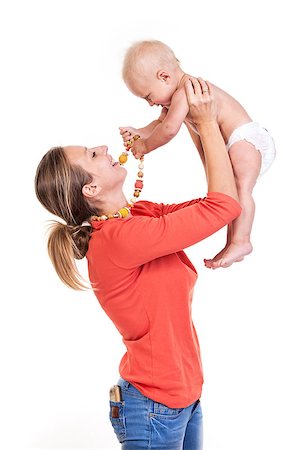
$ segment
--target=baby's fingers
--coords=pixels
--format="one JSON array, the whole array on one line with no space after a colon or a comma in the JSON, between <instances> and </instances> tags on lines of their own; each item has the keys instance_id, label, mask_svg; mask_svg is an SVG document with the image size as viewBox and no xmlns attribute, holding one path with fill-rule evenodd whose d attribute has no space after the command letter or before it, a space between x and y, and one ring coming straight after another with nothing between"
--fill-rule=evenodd
<instances>
[{"instance_id":1,"label":"baby's fingers","mask_svg":"<svg viewBox=\"0 0 304 450\"><path fill-rule=\"evenodd\" d=\"M131 127L119 127L120 131L120 133L124 139L130 139L134 134L134 133Z\"/></svg>"},{"instance_id":2,"label":"baby's fingers","mask_svg":"<svg viewBox=\"0 0 304 450\"><path fill-rule=\"evenodd\" d=\"M132 148L131 147L131 151L134 157L134 158L139 159L140 159L141 155L142 157L141 153L136 150Z\"/></svg>"}]
</instances>

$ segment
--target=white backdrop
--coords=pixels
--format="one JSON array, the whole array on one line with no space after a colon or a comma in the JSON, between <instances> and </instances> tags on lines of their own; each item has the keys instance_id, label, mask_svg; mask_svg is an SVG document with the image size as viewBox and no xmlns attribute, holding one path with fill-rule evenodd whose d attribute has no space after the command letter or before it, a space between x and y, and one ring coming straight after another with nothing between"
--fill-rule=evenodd
<instances>
[{"instance_id":1,"label":"white backdrop","mask_svg":"<svg viewBox=\"0 0 304 450\"><path fill-rule=\"evenodd\" d=\"M303 423L303 271L303 182L302 93L303 70L300 66L303 42L300 2L229 0L174 2L52 0L2 1L0 8L1 67L1 202L2 270L1 320L0 449L54 449L109 450L120 449L108 420L108 389L118 379L118 365L124 350L120 337L91 292L76 293L63 286L57 278L46 253L46 221L51 218L35 199L33 183L36 167L43 154L53 145L81 144L88 146L108 144L110 153L117 157L122 149L118 125L142 126L157 116L158 112L129 93L120 76L122 58L127 47L137 39L161 39L173 48L185 71L204 77L228 91L244 105L253 119L263 124L275 137L278 153L275 164L260 180L255 190L257 209L253 233L254 252L241 263L225 270L209 271L203 267L203 257L213 257L225 244L225 230L190 249L188 253L199 273L194 299L193 314L201 344L205 375L203 397L205 450L304 450ZM173 203L205 195L206 185L200 160L186 131L182 129L171 143L146 157L144 199ZM130 196L136 166L130 161L126 195ZM79 267L86 274L84 261Z\"/></svg>"}]
</instances>

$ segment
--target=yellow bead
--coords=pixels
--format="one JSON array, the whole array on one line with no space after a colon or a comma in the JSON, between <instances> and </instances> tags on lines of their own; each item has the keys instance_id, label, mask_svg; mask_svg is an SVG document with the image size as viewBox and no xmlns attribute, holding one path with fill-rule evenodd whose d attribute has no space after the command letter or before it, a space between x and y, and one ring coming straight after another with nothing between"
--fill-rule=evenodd
<instances>
[{"instance_id":1,"label":"yellow bead","mask_svg":"<svg viewBox=\"0 0 304 450\"><path fill-rule=\"evenodd\" d=\"M139 191L134 191L134 197L139 197L140 193Z\"/></svg>"},{"instance_id":2,"label":"yellow bead","mask_svg":"<svg viewBox=\"0 0 304 450\"><path fill-rule=\"evenodd\" d=\"M125 207L121 209L120 208L119 212L122 218L124 218L128 216L129 212L128 208Z\"/></svg>"},{"instance_id":3,"label":"yellow bead","mask_svg":"<svg viewBox=\"0 0 304 450\"><path fill-rule=\"evenodd\" d=\"M119 161L122 165L123 164L127 161L128 157L128 155L123 154L119 156Z\"/></svg>"}]
</instances>

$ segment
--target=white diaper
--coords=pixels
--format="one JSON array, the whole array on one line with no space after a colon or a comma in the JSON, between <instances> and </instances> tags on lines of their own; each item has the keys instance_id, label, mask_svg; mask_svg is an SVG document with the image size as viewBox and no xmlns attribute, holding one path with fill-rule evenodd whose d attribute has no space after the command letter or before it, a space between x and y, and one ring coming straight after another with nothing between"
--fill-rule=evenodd
<instances>
[{"instance_id":1,"label":"white diaper","mask_svg":"<svg viewBox=\"0 0 304 450\"><path fill-rule=\"evenodd\" d=\"M229 139L226 147L229 150L233 144L244 139L254 145L256 149L260 151L262 159L261 164L260 176L267 171L273 162L275 158L276 154L275 144L273 139L270 135L268 131L256 122L250 122L243 125L234 130Z\"/></svg>"}]
</instances>

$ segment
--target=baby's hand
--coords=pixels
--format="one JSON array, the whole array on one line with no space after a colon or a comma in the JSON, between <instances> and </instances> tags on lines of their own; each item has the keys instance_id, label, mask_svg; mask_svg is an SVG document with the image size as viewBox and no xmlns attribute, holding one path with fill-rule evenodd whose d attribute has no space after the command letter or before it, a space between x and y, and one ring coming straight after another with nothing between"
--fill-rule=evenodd
<instances>
[{"instance_id":1,"label":"baby's hand","mask_svg":"<svg viewBox=\"0 0 304 450\"><path fill-rule=\"evenodd\" d=\"M131 147L131 150L135 158L138 159L145 154L149 152L148 151L146 147L145 140L143 139L137 139L139 140L135 140Z\"/></svg>"},{"instance_id":2,"label":"baby's hand","mask_svg":"<svg viewBox=\"0 0 304 450\"><path fill-rule=\"evenodd\" d=\"M136 135L140 135L139 130L132 127L119 127L120 133L123 139L124 143L125 146L126 144L126 142L130 140Z\"/></svg>"}]
</instances>

